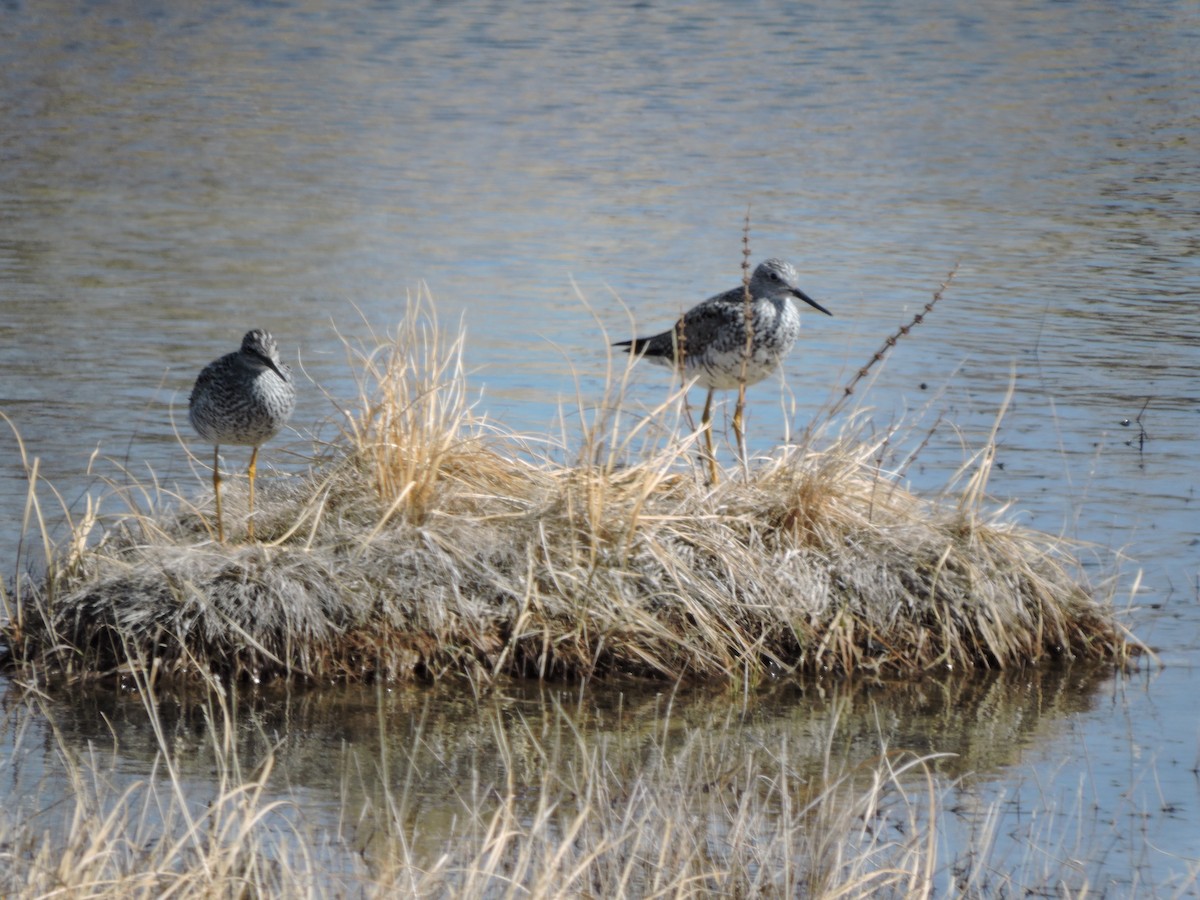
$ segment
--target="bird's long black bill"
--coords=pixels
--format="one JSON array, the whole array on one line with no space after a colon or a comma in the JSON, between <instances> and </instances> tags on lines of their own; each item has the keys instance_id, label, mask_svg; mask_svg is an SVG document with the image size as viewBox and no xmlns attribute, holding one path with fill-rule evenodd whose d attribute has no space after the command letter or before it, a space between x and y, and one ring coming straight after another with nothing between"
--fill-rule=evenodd
<instances>
[{"instance_id":1,"label":"bird's long black bill","mask_svg":"<svg viewBox=\"0 0 1200 900\"><path fill-rule=\"evenodd\" d=\"M795 290L794 292L796 296L814 308L827 315L832 316L832 313L801 291Z\"/></svg>"},{"instance_id":2,"label":"bird's long black bill","mask_svg":"<svg viewBox=\"0 0 1200 900\"><path fill-rule=\"evenodd\" d=\"M282 380L287 381L288 379L280 369L280 367L269 357L256 351L251 351L259 360L278 375Z\"/></svg>"}]
</instances>

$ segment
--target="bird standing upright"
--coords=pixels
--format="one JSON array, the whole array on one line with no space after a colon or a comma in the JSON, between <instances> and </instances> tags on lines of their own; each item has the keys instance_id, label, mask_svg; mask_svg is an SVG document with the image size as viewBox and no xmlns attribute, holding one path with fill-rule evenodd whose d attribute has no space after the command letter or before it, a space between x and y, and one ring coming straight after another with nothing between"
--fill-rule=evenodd
<instances>
[{"instance_id":1,"label":"bird standing upright","mask_svg":"<svg viewBox=\"0 0 1200 900\"><path fill-rule=\"evenodd\" d=\"M199 435L214 445L213 477L219 541L225 543L220 488L219 448L222 443L253 447L249 467L249 502L248 537L254 539L253 517L256 464L259 447L277 433L289 420L294 409L295 390L290 368L281 362L275 340L267 331L256 329L246 332L239 350L221 357L204 368L198 377L189 398L189 419Z\"/></svg>"},{"instance_id":2,"label":"bird standing upright","mask_svg":"<svg viewBox=\"0 0 1200 900\"><path fill-rule=\"evenodd\" d=\"M828 316L832 314L797 287L798 275L792 264L771 257L757 266L747 283L714 296L687 310L672 329L652 336L614 343L657 364L674 368L684 379L693 378L708 391L700 426L705 430L711 480L715 483L717 474L711 434L711 413L714 390L742 388L762 380L777 368L783 356L793 347L800 330L800 313L793 299L799 299ZM739 449L744 458L742 396L740 395L733 422Z\"/></svg>"}]
</instances>

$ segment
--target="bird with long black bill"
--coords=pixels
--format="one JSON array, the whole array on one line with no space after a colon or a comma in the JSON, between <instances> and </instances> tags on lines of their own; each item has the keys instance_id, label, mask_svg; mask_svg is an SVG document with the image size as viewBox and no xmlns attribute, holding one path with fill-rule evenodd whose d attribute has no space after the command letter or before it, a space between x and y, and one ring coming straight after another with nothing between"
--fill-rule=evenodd
<instances>
[{"instance_id":1,"label":"bird with long black bill","mask_svg":"<svg viewBox=\"0 0 1200 900\"><path fill-rule=\"evenodd\" d=\"M213 477L219 542L225 542L221 499L220 445L228 444L252 447L249 469L249 517L247 527L249 539L254 540L254 508L256 465L259 448L287 423L295 408L295 390L290 368L281 361L276 343L270 333L258 328L245 333L240 349L213 361L201 371L189 398L189 419L199 435L214 446Z\"/></svg>"},{"instance_id":2,"label":"bird with long black bill","mask_svg":"<svg viewBox=\"0 0 1200 900\"><path fill-rule=\"evenodd\" d=\"M691 379L708 390L700 425L705 433L711 481L718 479L711 433L712 402L715 390L740 389L758 382L774 371L795 343L801 327L797 299L827 315L833 315L799 288L797 271L790 263L772 257L757 265L747 283L715 295L686 311L672 329L655 335L614 343L629 352L678 371L685 381ZM732 420L739 451L744 456L743 408L744 398L741 394Z\"/></svg>"}]
</instances>

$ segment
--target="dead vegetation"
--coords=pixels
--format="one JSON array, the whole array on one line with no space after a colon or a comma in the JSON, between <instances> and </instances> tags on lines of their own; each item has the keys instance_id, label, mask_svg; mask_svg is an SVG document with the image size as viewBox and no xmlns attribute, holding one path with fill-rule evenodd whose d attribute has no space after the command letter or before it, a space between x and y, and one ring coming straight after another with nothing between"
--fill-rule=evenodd
<instances>
[{"instance_id":1,"label":"dead vegetation","mask_svg":"<svg viewBox=\"0 0 1200 900\"><path fill-rule=\"evenodd\" d=\"M372 348L350 351L361 389L354 405L343 409L341 435L321 450L309 473L262 486L255 518L259 543L214 544L209 537L209 497L150 506L122 491L131 511L109 520L90 508L61 547L48 547L45 577L15 582L4 594L6 667L30 680L124 678L135 670L172 678L335 680L433 678L454 673L485 681L499 674L572 679L622 675L759 680L766 673L920 672L978 667L1003 670L1064 658L1125 660L1135 647L1060 540L984 514L988 448L956 501L914 497L878 466L879 438L865 442L850 425L837 435L821 429L708 487L693 458L698 434L678 428L682 390L647 417L622 413L620 376L598 407L611 412L584 417L578 463L564 464L476 418L467 400L461 337L444 338L426 304L413 303L399 328ZM228 484L228 521L245 518L245 495ZM31 470L31 504L38 488L35 463Z\"/></svg>"}]
</instances>

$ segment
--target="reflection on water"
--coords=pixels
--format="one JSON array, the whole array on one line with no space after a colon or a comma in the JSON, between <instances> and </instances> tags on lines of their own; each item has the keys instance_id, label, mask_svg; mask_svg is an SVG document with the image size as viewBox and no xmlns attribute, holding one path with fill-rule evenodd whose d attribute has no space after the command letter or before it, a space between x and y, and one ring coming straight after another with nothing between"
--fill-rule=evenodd
<instances>
[{"instance_id":1,"label":"reflection on water","mask_svg":"<svg viewBox=\"0 0 1200 900\"><path fill-rule=\"evenodd\" d=\"M330 749L378 756L382 740L388 753L409 756L422 772L421 796L444 801L464 774L473 772L494 783L508 777L494 743L500 733L519 745L522 730L535 737L568 726L585 733L589 745L612 738L631 749L665 734L667 751L694 732L719 733L734 725L753 744L769 747L786 738L819 768L830 741L838 759L855 766L877 755L882 745L924 754L950 754L936 763L949 777L991 773L1018 760L1023 749L1066 716L1092 708L1098 688L1113 675L1106 668L1077 666L919 682L840 682L783 683L742 696L723 689L694 687L679 693L640 683L613 686L611 690L587 690L523 681L509 682L477 699L460 684L379 688L352 686L306 691L256 693L240 701L236 731L242 758L257 759L272 751L279 757L281 774L291 785L336 794L342 776L330 763ZM46 711L60 733L74 746L115 740L121 759L150 761L160 752L139 696L96 689L48 702ZM157 714L184 774L201 775L211 769L210 749L196 739L207 731L210 711L202 701L172 696L160 698ZM534 757L516 753L521 764L536 767Z\"/></svg>"},{"instance_id":2,"label":"reflection on water","mask_svg":"<svg viewBox=\"0 0 1200 900\"><path fill-rule=\"evenodd\" d=\"M76 785L67 779L61 756L85 747L101 782L123 789L163 766L164 747L191 803L201 810L214 799L213 777L235 760L242 777L251 777L270 756L274 764L269 797L299 803L308 840L332 854L325 866L340 866L339 853L387 853L385 836L401 834L419 864L430 865L462 835L463 821L488 821L504 797L517 797L517 818L534 817L551 790L556 805L584 802L556 792L584 772L600 772L605 792L618 797L650 772L670 773L690 795L711 797L703 804L714 830L732 829L728 807L786 761L787 775L811 801L838 776L867 791L880 761L909 753L928 757L942 790L967 791L1019 762L1027 748L1059 731L1074 714L1091 708L1110 675L1099 669L1071 668L917 683L795 682L741 695L721 689L696 689L674 693L643 684L581 690L510 681L476 699L463 685L337 688L302 692L254 693L234 703L227 741L219 707L175 695L159 697L157 722L148 717L141 697L96 689L68 698L27 703L11 688L3 735L3 792L24 801L34 832L63 826ZM919 797L924 781L917 770L906 782Z\"/></svg>"},{"instance_id":3,"label":"reflection on water","mask_svg":"<svg viewBox=\"0 0 1200 900\"><path fill-rule=\"evenodd\" d=\"M275 331L288 360L341 400L354 391L332 324L352 337L399 320L402 299L426 280L446 326L466 322L466 360L482 413L539 435L577 388L586 407L601 395L606 343L658 325L737 278L742 218L750 206L753 255L789 257L834 319L809 317L781 388L766 381L750 392L750 439L760 449L799 432L959 260L959 276L933 316L897 347L862 400L875 433L903 420L918 458L904 473L918 490L937 490L989 433L1012 377L1015 397L1001 426L990 489L1027 523L1093 543L1098 576L1110 573L1114 549L1131 556L1117 600L1133 595L1132 625L1173 667L1098 712L1094 684L984 681L973 686L784 689L743 709L729 698L676 698L673 725L738 723L737 747L786 738L809 751L827 735L854 760L878 754L880 733L899 746L959 753L936 764L947 777L982 772L1024 797L1007 766L1036 745L1036 794L1076 789L1082 771L1104 816L1152 796L1145 760L1194 758L1197 522L1200 325L1197 320L1200 96L1194 91L1200 16L1194 3L956 3L769 5L407 4L150 4L50 0L6 5L0 19L0 406L68 507L131 475L194 496L208 476L188 462L184 400L198 369L254 325ZM488 772L503 715L550 721L545 702L514 689L451 716L452 697L384 694L390 728L378 739L376 698L311 694L266 705L240 722L252 756L277 735L286 773L327 803L332 788L321 755L382 741L437 774L447 761ZM34 534L17 554L28 502L15 439L0 428L0 574L37 565ZM1182 762L1154 772L1184 821L1157 836L1165 872L1200 854L1199 795ZM301 471L311 455L307 433L334 412L318 386L307 386L293 421L299 431L267 445L263 465ZM600 736L616 722L652 721L666 700L598 693L562 703ZM156 751L124 699L109 698L121 765L135 779ZM90 699L53 709L72 746L107 737ZM637 371L631 403L657 404L668 386L661 372ZM413 703L437 734L461 730L436 756L415 735ZM170 725L181 749L194 745L183 714ZM316 724L325 703L348 737ZM454 806L416 792L414 809ZM1071 853L1106 867L1091 846Z\"/></svg>"}]
</instances>

